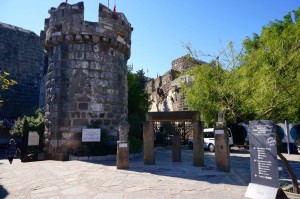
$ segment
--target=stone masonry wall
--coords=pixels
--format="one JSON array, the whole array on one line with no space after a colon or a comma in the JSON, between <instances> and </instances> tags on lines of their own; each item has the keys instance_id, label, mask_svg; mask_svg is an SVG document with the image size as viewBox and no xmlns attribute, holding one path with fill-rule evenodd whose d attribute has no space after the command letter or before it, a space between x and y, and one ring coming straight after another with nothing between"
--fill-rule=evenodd
<instances>
[{"instance_id":1,"label":"stone masonry wall","mask_svg":"<svg viewBox=\"0 0 300 199\"><path fill-rule=\"evenodd\" d=\"M45 20L45 30L41 33L42 43L48 52L49 58L48 79L46 85L46 105L45 109L46 127L45 135L46 137L46 151L51 159L62 160L67 159L69 154L76 153L81 145L81 133L83 128L85 128L93 122L100 124L102 130L113 131L117 131L117 125L122 121L127 120L128 108L127 68L126 63L130 56L131 36L132 29L124 14L111 11L110 9L99 3L99 22L90 22L84 21L84 3L80 2L72 5L65 3L60 4L59 7L49 10L50 18Z\"/></svg>"},{"instance_id":2,"label":"stone masonry wall","mask_svg":"<svg viewBox=\"0 0 300 199\"><path fill-rule=\"evenodd\" d=\"M149 95L152 102L150 109L150 112L156 112L179 111L187 111L188 107L185 101L185 95L181 91L181 83L186 82L192 81L192 77L188 75L182 76L188 69L195 66L195 65L204 64L205 62L193 59L188 55L184 56L172 61L172 69L167 72L163 75L151 80L147 84L147 91Z\"/></svg>"},{"instance_id":3,"label":"stone masonry wall","mask_svg":"<svg viewBox=\"0 0 300 199\"><path fill-rule=\"evenodd\" d=\"M0 119L15 119L25 114L27 115L33 113L34 109L38 108L39 104L40 87L43 76L44 66L44 54L43 50L40 46L40 39L36 34L30 31L14 26L3 23L0 23L0 70L10 73L9 77L17 81L17 84L13 86L8 90L0 90L1 97L4 101L3 105L0 108Z\"/></svg>"}]
</instances>

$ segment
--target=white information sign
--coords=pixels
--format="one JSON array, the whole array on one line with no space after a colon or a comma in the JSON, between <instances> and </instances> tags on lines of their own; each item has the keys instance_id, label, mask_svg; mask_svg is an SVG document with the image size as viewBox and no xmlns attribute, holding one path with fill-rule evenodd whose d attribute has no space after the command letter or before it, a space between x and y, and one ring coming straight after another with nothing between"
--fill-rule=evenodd
<instances>
[{"instance_id":1,"label":"white information sign","mask_svg":"<svg viewBox=\"0 0 300 199\"><path fill-rule=\"evenodd\" d=\"M215 134L224 134L224 130L215 130Z\"/></svg>"},{"instance_id":2,"label":"white information sign","mask_svg":"<svg viewBox=\"0 0 300 199\"><path fill-rule=\"evenodd\" d=\"M83 129L82 132L82 142L100 142L101 138L101 129Z\"/></svg>"},{"instance_id":3,"label":"white information sign","mask_svg":"<svg viewBox=\"0 0 300 199\"><path fill-rule=\"evenodd\" d=\"M29 131L28 138L28 146L38 146L39 144L39 136L37 132L38 131Z\"/></svg>"},{"instance_id":4,"label":"white information sign","mask_svg":"<svg viewBox=\"0 0 300 199\"><path fill-rule=\"evenodd\" d=\"M120 143L119 146L120 148L124 148L128 147L128 144L126 143Z\"/></svg>"}]
</instances>

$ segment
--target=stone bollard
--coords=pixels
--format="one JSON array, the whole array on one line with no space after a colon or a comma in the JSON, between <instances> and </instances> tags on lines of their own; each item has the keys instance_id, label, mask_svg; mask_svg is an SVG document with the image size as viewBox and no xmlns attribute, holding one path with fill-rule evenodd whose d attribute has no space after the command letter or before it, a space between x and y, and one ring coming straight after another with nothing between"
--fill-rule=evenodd
<instances>
[{"instance_id":1,"label":"stone bollard","mask_svg":"<svg viewBox=\"0 0 300 199\"><path fill-rule=\"evenodd\" d=\"M128 169L129 167L129 153L128 138L128 134L130 126L127 121L123 121L119 123L119 140L117 143L117 169Z\"/></svg>"},{"instance_id":2,"label":"stone bollard","mask_svg":"<svg viewBox=\"0 0 300 199\"><path fill-rule=\"evenodd\" d=\"M217 168L218 170L226 172L230 172L230 157L229 152L230 154L229 144L228 131L224 117L223 113L219 113L218 116L218 120L214 129L215 139L215 157Z\"/></svg>"},{"instance_id":3,"label":"stone bollard","mask_svg":"<svg viewBox=\"0 0 300 199\"><path fill-rule=\"evenodd\" d=\"M173 144L172 152L173 162L181 162L181 140L180 135L179 133L175 133L172 138L172 146Z\"/></svg>"},{"instance_id":4,"label":"stone bollard","mask_svg":"<svg viewBox=\"0 0 300 199\"><path fill-rule=\"evenodd\" d=\"M145 121L143 124L143 134L144 152L144 164L147 165L155 165L154 147L154 124L153 122Z\"/></svg>"}]
</instances>

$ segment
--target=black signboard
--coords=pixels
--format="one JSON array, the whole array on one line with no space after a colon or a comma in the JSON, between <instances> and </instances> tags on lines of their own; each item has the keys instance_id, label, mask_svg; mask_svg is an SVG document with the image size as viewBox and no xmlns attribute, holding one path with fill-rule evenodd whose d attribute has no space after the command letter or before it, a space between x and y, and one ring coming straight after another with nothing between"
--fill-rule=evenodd
<instances>
[{"instance_id":1,"label":"black signboard","mask_svg":"<svg viewBox=\"0 0 300 199\"><path fill-rule=\"evenodd\" d=\"M279 184L277 153L276 131L274 121L267 120L263 121L250 121L249 126L249 135L250 151L251 181L253 183L267 186L271 187L278 188Z\"/></svg>"}]
</instances>

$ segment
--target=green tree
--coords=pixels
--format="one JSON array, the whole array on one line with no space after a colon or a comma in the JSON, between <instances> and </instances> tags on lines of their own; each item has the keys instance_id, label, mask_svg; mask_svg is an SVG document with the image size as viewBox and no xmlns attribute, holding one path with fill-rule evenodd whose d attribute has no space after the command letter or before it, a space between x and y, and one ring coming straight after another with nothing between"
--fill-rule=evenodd
<instances>
[{"instance_id":1,"label":"green tree","mask_svg":"<svg viewBox=\"0 0 300 199\"><path fill-rule=\"evenodd\" d=\"M0 71L0 86L2 90L8 90L10 86L11 86L17 83L15 80L9 79L9 73L8 73L4 71ZM1 95L0 98L0 107L3 101L1 98Z\"/></svg>"},{"instance_id":2,"label":"green tree","mask_svg":"<svg viewBox=\"0 0 300 199\"><path fill-rule=\"evenodd\" d=\"M44 122L43 111L40 109L39 108L36 112L35 116L26 116L20 117L15 121L13 126L11 130L10 129L10 134L15 135L22 136L28 131L37 131L39 135L43 137L45 127Z\"/></svg>"},{"instance_id":3,"label":"green tree","mask_svg":"<svg viewBox=\"0 0 300 199\"><path fill-rule=\"evenodd\" d=\"M287 119L291 121L300 121L300 94L299 90L300 84L300 56L299 52L300 44L300 7L298 10L288 13L283 20L279 20L270 23L263 28L260 35L254 34L253 38L246 38L243 44L245 51L236 56L232 48L222 51L210 64L202 65L192 69L189 73L194 76L194 80L193 84L185 85L183 87L186 93L188 105L193 109L200 110L200 112L207 123L213 123L213 115L216 115L216 111L222 111L226 113L229 119L248 121L255 119L262 119L280 121ZM277 153L284 163L289 173L293 183L293 191L299 194L299 189L296 176L284 157L278 149Z\"/></svg>"},{"instance_id":4,"label":"green tree","mask_svg":"<svg viewBox=\"0 0 300 199\"><path fill-rule=\"evenodd\" d=\"M207 124L214 124L217 111L223 111L226 115L229 121L247 121L255 119L269 119L277 121L287 120L296 121L300 121L300 94L299 90L300 84L300 56L299 52L300 44L300 40L298 36L300 33L300 22L299 17L300 9L287 14L282 21L278 20L270 23L263 28L260 35L254 34L253 38L246 38L243 44L243 51L236 53L233 49L233 45L229 42L229 47L218 54L210 64L198 66L188 72L194 76L194 83L190 85L185 85L184 89L187 95L187 102L190 108L194 110L199 110Z\"/></svg>"},{"instance_id":5,"label":"green tree","mask_svg":"<svg viewBox=\"0 0 300 199\"><path fill-rule=\"evenodd\" d=\"M129 137L130 136L142 139L143 132L143 122L145 119L145 115L149 108L150 104L148 95L146 90L145 89L147 79L144 74L144 70L140 70L135 73L133 73L129 68L127 77L128 81L128 118L130 125Z\"/></svg>"},{"instance_id":6,"label":"green tree","mask_svg":"<svg viewBox=\"0 0 300 199\"><path fill-rule=\"evenodd\" d=\"M240 88L249 91L252 97L244 98L246 106L254 112L257 119L271 119L279 121L282 120L287 119L291 121L296 121L300 119L299 107L300 101L300 94L299 90L300 82L300 56L299 51L300 45L300 41L298 37L300 33L300 25L299 14L300 10L287 14L282 21L278 20L270 23L262 29L261 35L255 34L252 39L248 38L244 41L245 53L243 59L244 64L239 73L243 79L246 79L247 85Z\"/></svg>"},{"instance_id":7,"label":"green tree","mask_svg":"<svg viewBox=\"0 0 300 199\"><path fill-rule=\"evenodd\" d=\"M240 99L240 92L237 86L238 82L235 76L235 70L237 70L240 60L241 54L234 51L232 42L230 42L226 48L214 56L209 55L213 60L207 64L198 65L190 69L187 73L193 77L193 83L182 85L184 91L186 95L186 101L190 110L198 110L200 113L207 126L211 126L215 124L217 115L220 111L224 112L228 121L235 122L238 117L243 117L240 113L241 102ZM194 60L199 58L188 48Z\"/></svg>"}]
</instances>

